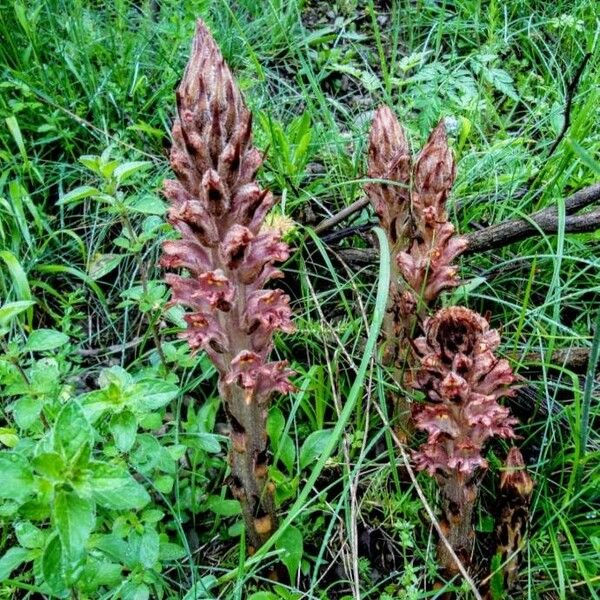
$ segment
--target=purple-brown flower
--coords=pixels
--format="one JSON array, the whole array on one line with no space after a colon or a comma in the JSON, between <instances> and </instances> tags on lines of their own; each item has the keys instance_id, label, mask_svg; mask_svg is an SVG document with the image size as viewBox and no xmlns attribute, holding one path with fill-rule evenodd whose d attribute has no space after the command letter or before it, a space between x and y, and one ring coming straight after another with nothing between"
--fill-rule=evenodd
<instances>
[{"instance_id":1,"label":"purple-brown flower","mask_svg":"<svg viewBox=\"0 0 600 600\"><path fill-rule=\"evenodd\" d=\"M180 275L169 274L165 277L172 290L172 304L180 304L192 310L184 316L188 328L182 334L192 349L206 351L219 372L219 388L231 426L233 443L230 456L233 494L240 500L251 543L257 547L269 536L276 524L271 485L267 483L266 457L267 453L266 415L269 399L274 392L287 393L293 388L288 378L292 373L285 362L268 362L275 331L293 332L289 296L277 289L263 289L266 282L282 275L272 264L288 259L288 247L274 231L261 232L263 220L275 202L272 194L259 186L254 178L263 158L251 141L252 119L230 71L206 26L199 20L190 59L177 92L177 113L172 134L171 166L178 179L165 181L164 192L171 205L168 218L180 235L180 239L164 242L161 264L166 268L182 270Z\"/></svg>"},{"instance_id":2,"label":"purple-brown flower","mask_svg":"<svg viewBox=\"0 0 600 600\"><path fill-rule=\"evenodd\" d=\"M442 529L453 550L464 565L468 565L471 558L474 538L472 519L477 496L476 472L488 468L484 457L485 445L492 437L515 438L513 427L518 421L510 415L509 410L498 403L498 398L513 395L515 378L507 361L496 357L495 353L500 341L498 332L490 328L487 320L471 310L461 307L443 308L424 322L424 335L414 341L420 364L412 385L426 395L425 402L413 406L413 420L416 428L427 433L427 440L413 455L416 468L435 476L440 488L443 516L441 521ZM458 566L444 543L438 543L438 555L441 567L450 577L458 573Z\"/></svg>"},{"instance_id":3,"label":"purple-brown flower","mask_svg":"<svg viewBox=\"0 0 600 600\"><path fill-rule=\"evenodd\" d=\"M512 395L515 378L507 361L496 357L494 353L499 343L499 336L480 315L464 307L450 307L439 311L424 323L425 335L414 342L419 352L421 368L415 376L414 387L426 393L426 402L414 405L413 416L416 428L428 433L428 440L414 455L418 470L426 470L432 475L442 472L449 476L455 470L470 475L478 468L488 467L483 455L486 442L492 437L515 438L513 427L518 421L509 415L509 410L496 402L500 397Z\"/></svg>"}]
</instances>

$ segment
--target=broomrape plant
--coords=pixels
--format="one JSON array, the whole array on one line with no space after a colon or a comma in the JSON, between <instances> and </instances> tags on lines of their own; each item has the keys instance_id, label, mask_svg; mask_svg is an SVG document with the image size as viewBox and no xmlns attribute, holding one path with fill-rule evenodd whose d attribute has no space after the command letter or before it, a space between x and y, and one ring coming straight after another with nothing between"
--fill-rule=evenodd
<instances>
[{"instance_id":1,"label":"broomrape plant","mask_svg":"<svg viewBox=\"0 0 600 600\"><path fill-rule=\"evenodd\" d=\"M453 261L468 247L466 239L457 235L446 211L446 202L455 178L455 165L442 122L432 131L427 142L413 164L406 134L390 108L383 106L375 114L370 132L368 175L374 180L364 187L388 237L393 271L386 316L383 328L383 360L391 368L394 379L401 386L423 391L426 402L414 404L411 411L405 395L395 395L393 400L401 434L406 438L413 426L429 435L427 440L413 455L417 470L425 470L438 482L442 503L442 530L454 553L464 565L470 566L474 540L473 515L482 473L488 466L483 454L486 442L493 437L516 438L513 427L518 421L497 402L500 397L514 395L514 376L507 361L494 356L500 341L498 332L490 328L486 319L471 310L456 306L442 309L429 318L429 313L442 292L460 283ZM522 457L516 448L512 448L507 458L506 473L519 474L502 477L501 488L504 500L498 513L497 534L498 555L503 559L506 589L514 584L520 546L527 519L527 508L533 484L525 470ZM452 577L460 572L458 566L446 543L438 543L438 561L445 574Z\"/></svg>"},{"instance_id":2,"label":"broomrape plant","mask_svg":"<svg viewBox=\"0 0 600 600\"><path fill-rule=\"evenodd\" d=\"M274 203L273 195L259 186L254 178L263 158L251 141L252 118L228 68L207 27L199 20L190 59L177 92L177 114L172 133L171 165L178 179L165 181L164 191L171 204L168 219L182 236L180 240L164 242L162 266L172 269L185 269L187 276L168 274L166 278L172 289L172 302L192 309L185 316L188 328L183 334L192 349L206 352L219 372L219 391L230 426L231 447L230 456L232 493L240 502L250 542L254 548L259 547L273 531L276 522L272 483L268 483L266 418L270 397L275 392L286 393L293 389L288 377L292 374L285 361L268 362L275 330L293 332L288 296L279 289L264 289L266 283L283 275L272 264L288 259L288 248L277 232L262 228L265 216Z\"/></svg>"}]
</instances>

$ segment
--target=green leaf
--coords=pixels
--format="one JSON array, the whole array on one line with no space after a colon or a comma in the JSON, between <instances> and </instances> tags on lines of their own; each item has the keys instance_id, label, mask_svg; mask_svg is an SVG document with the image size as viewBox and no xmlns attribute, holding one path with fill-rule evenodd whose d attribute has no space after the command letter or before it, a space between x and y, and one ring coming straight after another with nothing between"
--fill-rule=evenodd
<instances>
[{"instance_id":1,"label":"green leaf","mask_svg":"<svg viewBox=\"0 0 600 600\"><path fill-rule=\"evenodd\" d=\"M121 510L128 509L141 509L150 501L150 497L144 487L136 481L124 468L107 463L97 462L92 462L89 466L93 472L90 481L92 488L92 495L98 504L106 508Z\"/></svg>"},{"instance_id":2,"label":"green leaf","mask_svg":"<svg viewBox=\"0 0 600 600\"><path fill-rule=\"evenodd\" d=\"M139 584L135 583L132 581L127 581L121 590L121 596L122 600L148 600L150 596L150 591L147 585L143 583Z\"/></svg>"},{"instance_id":3,"label":"green leaf","mask_svg":"<svg viewBox=\"0 0 600 600\"><path fill-rule=\"evenodd\" d=\"M44 545L46 536L45 532L40 529L28 521L22 521L15 524L14 528L17 539L20 545L27 549L42 548Z\"/></svg>"},{"instance_id":4,"label":"green leaf","mask_svg":"<svg viewBox=\"0 0 600 600\"><path fill-rule=\"evenodd\" d=\"M29 336L26 344L25 345L25 349L31 351L36 352L53 350L65 344L69 341L69 337L65 333L50 329L40 329L32 332Z\"/></svg>"},{"instance_id":5,"label":"green leaf","mask_svg":"<svg viewBox=\"0 0 600 600\"><path fill-rule=\"evenodd\" d=\"M156 410L164 406L177 397L179 390L178 386L172 383L160 380L145 380L138 383L136 398L138 403L144 410L151 411Z\"/></svg>"},{"instance_id":6,"label":"green leaf","mask_svg":"<svg viewBox=\"0 0 600 600\"><path fill-rule=\"evenodd\" d=\"M114 170L112 174L119 184L124 182L136 173L140 172L150 167L152 163L148 161L130 161L120 165Z\"/></svg>"},{"instance_id":7,"label":"green leaf","mask_svg":"<svg viewBox=\"0 0 600 600\"><path fill-rule=\"evenodd\" d=\"M188 555L187 551L180 545L168 542L163 542L160 544L159 557L159 561L174 561L182 559Z\"/></svg>"},{"instance_id":8,"label":"green leaf","mask_svg":"<svg viewBox=\"0 0 600 600\"><path fill-rule=\"evenodd\" d=\"M0 498L5 499L13 500L20 503L24 501L33 493L34 487L34 481L30 463L25 457L13 452L0 452Z\"/></svg>"},{"instance_id":9,"label":"green leaf","mask_svg":"<svg viewBox=\"0 0 600 600\"><path fill-rule=\"evenodd\" d=\"M123 254L119 254L109 253L107 254L98 254L94 256L87 269L89 276L95 281L103 277L115 269L126 256Z\"/></svg>"},{"instance_id":10,"label":"green leaf","mask_svg":"<svg viewBox=\"0 0 600 600\"><path fill-rule=\"evenodd\" d=\"M17 434L15 429L6 427L0 427L0 443L10 448L14 448L18 444L19 440L19 436Z\"/></svg>"},{"instance_id":11,"label":"green leaf","mask_svg":"<svg viewBox=\"0 0 600 600\"><path fill-rule=\"evenodd\" d=\"M311 433L304 442L300 451L300 467L303 469L318 459L322 452L326 448L333 430L328 429L326 430L318 430Z\"/></svg>"},{"instance_id":12,"label":"green leaf","mask_svg":"<svg viewBox=\"0 0 600 600\"><path fill-rule=\"evenodd\" d=\"M216 597L209 591L217 585L218 581L214 575L206 575L194 584L186 593L182 600L212 600Z\"/></svg>"},{"instance_id":13,"label":"green leaf","mask_svg":"<svg viewBox=\"0 0 600 600\"><path fill-rule=\"evenodd\" d=\"M62 456L55 452L45 452L35 456L32 462L34 468L37 473L43 477L55 482L62 482L65 480L66 466L65 462Z\"/></svg>"},{"instance_id":14,"label":"green leaf","mask_svg":"<svg viewBox=\"0 0 600 600\"><path fill-rule=\"evenodd\" d=\"M50 537L44 551L42 558L42 572L45 582L53 593L60 597L64 597L68 596L69 592L67 585L64 578L64 569L62 559L62 547L61 542L57 534Z\"/></svg>"},{"instance_id":15,"label":"green leaf","mask_svg":"<svg viewBox=\"0 0 600 600\"><path fill-rule=\"evenodd\" d=\"M93 433L81 407L77 402L71 401L65 405L58 415L54 428L54 449L65 457L68 463L69 462L84 452L93 443Z\"/></svg>"},{"instance_id":16,"label":"green leaf","mask_svg":"<svg viewBox=\"0 0 600 600\"><path fill-rule=\"evenodd\" d=\"M11 547L0 559L0 582L8 578L13 571L29 559L29 552L26 548L16 547Z\"/></svg>"},{"instance_id":17,"label":"green leaf","mask_svg":"<svg viewBox=\"0 0 600 600\"><path fill-rule=\"evenodd\" d=\"M16 425L21 429L25 430L30 428L34 423L38 422L42 407L42 403L38 397L26 396L16 400L12 406L13 415Z\"/></svg>"},{"instance_id":18,"label":"green leaf","mask_svg":"<svg viewBox=\"0 0 600 600\"><path fill-rule=\"evenodd\" d=\"M129 207L132 211L144 214L157 215L163 215L166 210L166 205L157 196L151 195L146 195L135 200Z\"/></svg>"},{"instance_id":19,"label":"green leaf","mask_svg":"<svg viewBox=\"0 0 600 600\"><path fill-rule=\"evenodd\" d=\"M264 591L260 591L254 593L248 597L248 600L280 600L280 597L275 594L271 592Z\"/></svg>"},{"instance_id":20,"label":"green leaf","mask_svg":"<svg viewBox=\"0 0 600 600\"><path fill-rule=\"evenodd\" d=\"M95 196L101 193L97 188L88 185L84 185L76 188L64 195L58 200L57 205L63 205L77 202L86 198Z\"/></svg>"},{"instance_id":21,"label":"green leaf","mask_svg":"<svg viewBox=\"0 0 600 600\"><path fill-rule=\"evenodd\" d=\"M118 449L122 452L127 452L132 448L136 438L138 424L135 415L130 411L126 410L112 416L110 421L109 428Z\"/></svg>"},{"instance_id":22,"label":"green leaf","mask_svg":"<svg viewBox=\"0 0 600 600\"><path fill-rule=\"evenodd\" d=\"M276 548L284 550L281 556L281 561L285 564L292 582L295 581L296 577L301 561L303 553L303 537L301 531L293 526L288 526L281 534L276 543Z\"/></svg>"},{"instance_id":23,"label":"green leaf","mask_svg":"<svg viewBox=\"0 0 600 600\"><path fill-rule=\"evenodd\" d=\"M82 498L71 492L61 490L56 492L53 507L53 520L61 542L62 548L63 563L69 572L73 573L80 567L86 551L85 546L94 528L96 519L94 501Z\"/></svg>"},{"instance_id":24,"label":"green leaf","mask_svg":"<svg viewBox=\"0 0 600 600\"><path fill-rule=\"evenodd\" d=\"M8 326L12 319L35 304L35 302L30 300L22 300L20 301L10 302L5 304L0 307L0 327L4 328Z\"/></svg>"},{"instance_id":25,"label":"green leaf","mask_svg":"<svg viewBox=\"0 0 600 600\"><path fill-rule=\"evenodd\" d=\"M241 514L241 508L240 503L236 500L224 499L219 496L214 495L207 498L206 507L214 513L220 516L235 516Z\"/></svg>"},{"instance_id":26,"label":"green leaf","mask_svg":"<svg viewBox=\"0 0 600 600\"><path fill-rule=\"evenodd\" d=\"M160 542L159 535L155 529L151 529L147 528L141 536L139 551L139 561L145 568L150 569L157 563L159 558Z\"/></svg>"}]
</instances>

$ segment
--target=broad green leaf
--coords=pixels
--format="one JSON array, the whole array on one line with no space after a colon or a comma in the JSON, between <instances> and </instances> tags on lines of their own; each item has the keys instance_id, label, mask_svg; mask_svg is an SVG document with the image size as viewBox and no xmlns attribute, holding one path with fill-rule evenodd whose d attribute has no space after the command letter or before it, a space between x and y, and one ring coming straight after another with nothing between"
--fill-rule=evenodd
<instances>
[{"instance_id":1,"label":"broad green leaf","mask_svg":"<svg viewBox=\"0 0 600 600\"><path fill-rule=\"evenodd\" d=\"M65 405L58 415L54 429L54 446L55 450L64 456L67 461L70 461L85 451L85 447L89 447L93 441L93 433L81 407L77 402L71 401Z\"/></svg>"},{"instance_id":2,"label":"broad green leaf","mask_svg":"<svg viewBox=\"0 0 600 600\"><path fill-rule=\"evenodd\" d=\"M161 199L154 195L144 195L133 202L127 207L132 211L144 214L157 215L162 215L165 213L166 207L165 203L160 200Z\"/></svg>"},{"instance_id":3,"label":"broad green leaf","mask_svg":"<svg viewBox=\"0 0 600 600\"><path fill-rule=\"evenodd\" d=\"M150 497L144 487L135 480L124 468L107 463L93 462L89 465L92 470L92 475L90 481L92 488L92 495L98 504L106 508L121 510L128 509L141 509L149 502Z\"/></svg>"},{"instance_id":4,"label":"broad green leaf","mask_svg":"<svg viewBox=\"0 0 600 600\"><path fill-rule=\"evenodd\" d=\"M62 455L61 455L56 452L43 452L33 458L32 465L36 472L43 477L55 482L63 482L67 471L65 461Z\"/></svg>"},{"instance_id":5,"label":"broad green leaf","mask_svg":"<svg viewBox=\"0 0 600 600\"><path fill-rule=\"evenodd\" d=\"M139 551L139 561L145 568L150 569L158 562L160 547L160 539L156 529L147 528L141 536Z\"/></svg>"},{"instance_id":6,"label":"broad green leaf","mask_svg":"<svg viewBox=\"0 0 600 600\"><path fill-rule=\"evenodd\" d=\"M23 502L34 492L34 481L30 463L25 457L16 453L15 452L0 452L0 498L12 500L16 502Z\"/></svg>"},{"instance_id":7,"label":"broad green leaf","mask_svg":"<svg viewBox=\"0 0 600 600\"><path fill-rule=\"evenodd\" d=\"M12 406L13 415L16 425L23 430L29 429L34 423L38 422L40 413L42 409L42 402L39 398L31 396L25 396L15 401Z\"/></svg>"},{"instance_id":8,"label":"broad green leaf","mask_svg":"<svg viewBox=\"0 0 600 600\"><path fill-rule=\"evenodd\" d=\"M254 593L248 597L248 600L280 600L279 596L271 592L264 591L260 591Z\"/></svg>"},{"instance_id":9,"label":"broad green leaf","mask_svg":"<svg viewBox=\"0 0 600 600\"><path fill-rule=\"evenodd\" d=\"M87 269L89 276L95 281L103 277L115 269L121 262L125 258L125 254L119 254L110 253L106 254L98 254L94 256Z\"/></svg>"},{"instance_id":10,"label":"broad green leaf","mask_svg":"<svg viewBox=\"0 0 600 600\"><path fill-rule=\"evenodd\" d=\"M62 558L62 547L60 539L57 534L50 537L46 545L42 558L42 572L45 582L53 593L61 598L68 597L69 591L64 578L64 568Z\"/></svg>"},{"instance_id":11,"label":"broad green leaf","mask_svg":"<svg viewBox=\"0 0 600 600\"><path fill-rule=\"evenodd\" d=\"M94 187L86 185L84 185L76 188L64 195L58 200L57 205L63 205L77 202L86 198L95 196L100 194L100 190Z\"/></svg>"},{"instance_id":12,"label":"broad green leaf","mask_svg":"<svg viewBox=\"0 0 600 600\"><path fill-rule=\"evenodd\" d=\"M0 559L0 582L1 582L8 578L13 571L29 559L30 552L26 548L16 547L11 547Z\"/></svg>"},{"instance_id":13,"label":"broad green leaf","mask_svg":"<svg viewBox=\"0 0 600 600\"><path fill-rule=\"evenodd\" d=\"M174 561L182 559L188 555L187 551L180 545L168 542L163 542L160 544L159 559L161 561Z\"/></svg>"},{"instance_id":14,"label":"broad green leaf","mask_svg":"<svg viewBox=\"0 0 600 600\"><path fill-rule=\"evenodd\" d=\"M6 427L0 427L0 443L10 448L14 448L18 444L19 440L19 436L17 434L15 429Z\"/></svg>"},{"instance_id":15,"label":"broad green leaf","mask_svg":"<svg viewBox=\"0 0 600 600\"><path fill-rule=\"evenodd\" d=\"M240 503L236 500L224 499L219 496L214 495L207 498L206 507L214 513L221 516L233 516L241 514L241 510Z\"/></svg>"},{"instance_id":16,"label":"broad green leaf","mask_svg":"<svg viewBox=\"0 0 600 600\"><path fill-rule=\"evenodd\" d=\"M303 537L301 531L293 526L288 526L281 534L276 543L276 548L284 550L281 556L282 562L286 565L291 581L295 581L298 569L300 565L303 553Z\"/></svg>"},{"instance_id":17,"label":"broad green leaf","mask_svg":"<svg viewBox=\"0 0 600 600\"><path fill-rule=\"evenodd\" d=\"M327 447L332 431L333 430L320 430L312 432L305 440L300 451L300 467L303 469L319 458L324 449Z\"/></svg>"},{"instance_id":18,"label":"broad green leaf","mask_svg":"<svg viewBox=\"0 0 600 600\"><path fill-rule=\"evenodd\" d=\"M53 508L53 521L61 542L62 548L63 563L69 572L74 572L81 566L81 562L85 555L85 546L94 528L96 519L94 501L82 498L71 492L61 490L55 493Z\"/></svg>"},{"instance_id":19,"label":"broad green leaf","mask_svg":"<svg viewBox=\"0 0 600 600\"><path fill-rule=\"evenodd\" d=\"M115 168L112 174L119 184L124 182L136 173L140 172L150 167L152 163L148 161L132 161L121 164Z\"/></svg>"},{"instance_id":20,"label":"broad green leaf","mask_svg":"<svg viewBox=\"0 0 600 600\"><path fill-rule=\"evenodd\" d=\"M98 589L102 586L106 586L112 589L116 589L123 580L123 566L119 564L104 561L92 560L88 559L85 565L81 576L76 586L83 592L89 594L89 598L98 598Z\"/></svg>"},{"instance_id":21,"label":"broad green leaf","mask_svg":"<svg viewBox=\"0 0 600 600\"><path fill-rule=\"evenodd\" d=\"M146 380L139 382L136 388L136 399L139 405L144 409L150 411L156 410L164 406L177 397L179 390L178 386L172 383L156 379L157 380Z\"/></svg>"},{"instance_id":22,"label":"broad green leaf","mask_svg":"<svg viewBox=\"0 0 600 600\"><path fill-rule=\"evenodd\" d=\"M45 545L46 533L28 521L22 521L15 524L14 528L17 539L20 545L27 549L41 548Z\"/></svg>"},{"instance_id":23,"label":"broad green leaf","mask_svg":"<svg viewBox=\"0 0 600 600\"><path fill-rule=\"evenodd\" d=\"M148 600L150 596L150 591L147 585L143 583L139 584L135 583L132 581L127 581L121 590L121 596L122 600Z\"/></svg>"},{"instance_id":24,"label":"broad green leaf","mask_svg":"<svg viewBox=\"0 0 600 600\"><path fill-rule=\"evenodd\" d=\"M65 333L50 329L40 329L32 332L29 336L24 349L31 351L36 352L53 350L65 344L69 341L69 337Z\"/></svg>"},{"instance_id":25,"label":"broad green leaf","mask_svg":"<svg viewBox=\"0 0 600 600\"><path fill-rule=\"evenodd\" d=\"M128 452L134 445L136 437L138 424L135 415L130 411L126 410L112 416L110 421L109 428L118 449L122 452Z\"/></svg>"}]
</instances>

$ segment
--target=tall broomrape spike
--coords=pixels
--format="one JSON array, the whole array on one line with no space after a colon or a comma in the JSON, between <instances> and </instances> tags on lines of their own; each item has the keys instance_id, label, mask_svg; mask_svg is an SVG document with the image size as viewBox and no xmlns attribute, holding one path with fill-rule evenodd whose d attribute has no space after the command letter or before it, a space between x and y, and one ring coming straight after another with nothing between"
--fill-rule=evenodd
<instances>
[{"instance_id":1,"label":"tall broomrape spike","mask_svg":"<svg viewBox=\"0 0 600 600\"><path fill-rule=\"evenodd\" d=\"M286 393L293 388L288 379L292 373L284 362L268 362L274 330L293 331L289 299L281 290L263 289L268 280L283 276L272 264L288 258L288 247L274 231L260 231L264 218L274 202L272 195L257 184L255 175L262 162L261 154L251 144L251 116L215 42L205 25L199 20L190 58L177 92L178 115L174 123L171 165L178 179L164 181L164 192L171 204L168 219L181 235L181 240L164 242L162 262L163 267L186 270L188 276L169 274L165 277L172 290L172 302L192 309L185 316L187 330L182 334L193 350L204 350L218 369L220 394L230 424L232 446L230 454L232 492L240 502L250 542L256 549L274 530L276 520L272 484L268 482L266 416L272 392Z\"/></svg>"},{"instance_id":2,"label":"tall broomrape spike","mask_svg":"<svg viewBox=\"0 0 600 600\"><path fill-rule=\"evenodd\" d=\"M408 343L415 334L442 291L458 285L459 281L453 262L466 248L466 240L456 235L454 227L447 219L446 201L454 181L455 166L442 121L436 126L413 166L407 140L403 129L389 107L383 106L376 111L372 124L369 141L368 177L382 181L373 181L365 185L365 190L379 218L381 227L386 231L390 246L392 270L389 299L383 328L384 346L384 362L394 368L393 376L399 384L409 385L415 358ZM406 397L396 397L395 402L399 429L406 434L408 428L409 412Z\"/></svg>"},{"instance_id":3,"label":"tall broomrape spike","mask_svg":"<svg viewBox=\"0 0 600 600\"><path fill-rule=\"evenodd\" d=\"M413 416L416 428L428 433L428 439L414 455L416 468L427 472L436 478L440 488L442 500L442 528L452 548L464 565L469 566L474 538L472 518L477 495L476 475L488 467L482 454L486 443L491 437L514 438L513 426L518 422L496 401L515 392L512 386L515 379L507 360L496 358L494 353L500 342L498 331L489 328L488 322L474 311L461 307L443 308L424 322L424 336L414 340L419 353L421 367L415 376L414 387L426 393L427 402L414 406ZM450 578L460 571L446 545L440 542L438 546L439 564Z\"/></svg>"}]
</instances>

